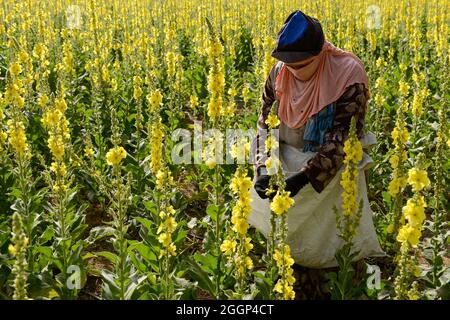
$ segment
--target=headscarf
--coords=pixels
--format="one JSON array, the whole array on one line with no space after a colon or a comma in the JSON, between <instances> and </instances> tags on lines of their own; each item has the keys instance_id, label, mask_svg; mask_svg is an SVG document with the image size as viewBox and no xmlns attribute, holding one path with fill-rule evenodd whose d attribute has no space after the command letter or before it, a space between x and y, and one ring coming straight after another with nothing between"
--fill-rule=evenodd
<instances>
[{"instance_id":1,"label":"headscarf","mask_svg":"<svg viewBox=\"0 0 450 320\"><path fill-rule=\"evenodd\" d=\"M299 69L295 69L284 64L276 80L275 88L279 101L278 114L281 120L290 128L298 128L306 124L308 119L339 98L350 85L357 83L362 83L368 89L368 79L362 63L358 57L351 53L337 48L329 42L325 41L321 52L313 58L311 62ZM299 80L303 72L318 63L317 69L310 79L305 81Z\"/></svg>"}]
</instances>

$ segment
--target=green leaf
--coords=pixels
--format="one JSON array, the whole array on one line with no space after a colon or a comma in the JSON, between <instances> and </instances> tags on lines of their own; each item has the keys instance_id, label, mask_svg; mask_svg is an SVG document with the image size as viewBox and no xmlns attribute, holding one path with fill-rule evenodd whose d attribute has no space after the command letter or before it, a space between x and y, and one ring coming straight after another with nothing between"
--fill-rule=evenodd
<instances>
[{"instance_id":1,"label":"green leaf","mask_svg":"<svg viewBox=\"0 0 450 320\"><path fill-rule=\"evenodd\" d=\"M119 261L119 257L115 254L111 252L105 251L100 251L102 252L98 252L94 253L98 256L101 256L107 259L112 263L115 265L117 265Z\"/></svg>"},{"instance_id":2,"label":"green leaf","mask_svg":"<svg viewBox=\"0 0 450 320\"><path fill-rule=\"evenodd\" d=\"M189 257L187 261L190 266L189 271L193 279L198 283L199 287L213 295L215 294L215 287L209 276L195 260Z\"/></svg>"}]
</instances>

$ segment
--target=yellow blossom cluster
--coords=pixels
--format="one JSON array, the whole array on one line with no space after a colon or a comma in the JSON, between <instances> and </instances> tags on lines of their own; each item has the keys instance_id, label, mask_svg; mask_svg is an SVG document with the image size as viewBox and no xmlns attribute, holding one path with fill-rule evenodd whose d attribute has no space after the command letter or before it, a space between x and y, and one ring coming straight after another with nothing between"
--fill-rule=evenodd
<instances>
[{"instance_id":1,"label":"yellow blossom cluster","mask_svg":"<svg viewBox=\"0 0 450 320\"><path fill-rule=\"evenodd\" d=\"M273 257L279 270L279 272L282 276L277 282L274 287L274 291L281 294L282 299L287 300L293 300L295 297L295 291L293 290L293 286L296 281L295 277L293 276L293 272L292 265L294 264L294 260L291 256L291 251L289 245L285 244L280 246L280 248L276 249Z\"/></svg>"},{"instance_id":2,"label":"yellow blossom cluster","mask_svg":"<svg viewBox=\"0 0 450 320\"><path fill-rule=\"evenodd\" d=\"M25 155L29 149L25 132L25 127L23 122L10 119L7 123L8 129L7 134L9 138L8 141L15 153L19 156Z\"/></svg>"},{"instance_id":3,"label":"yellow blossom cluster","mask_svg":"<svg viewBox=\"0 0 450 320\"><path fill-rule=\"evenodd\" d=\"M68 190L65 182L66 168L64 160L66 145L70 140L69 120L65 116L65 112L68 107L63 95L55 98L54 103L51 107L47 106L49 98L44 94L41 98L42 106L45 110L41 120L48 132L49 136L47 142L48 147L52 155L54 161L51 166L51 171L55 173L56 177L55 182L52 189L56 192ZM64 92L63 87L60 92Z\"/></svg>"},{"instance_id":4,"label":"yellow blossom cluster","mask_svg":"<svg viewBox=\"0 0 450 320\"><path fill-rule=\"evenodd\" d=\"M423 105L427 97L429 96L430 92L428 88L424 88L426 89L422 89L415 93L411 107L412 113L413 113L415 117L419 117L422 113L423 107Z\"/></svg>"},{"instance_id":5,"label":"yellow blossom cluster","mask_svg":"<svg viewBox=\"0 0 450 320\"><path fill-rule=\"evenodd\" d=\"M212 37L210 45L208 52L208 60L210 64L210 69L208 77L208 90L210 93L210 100L208 104L208 115L214 123L222 113L222 103L223 105L222 97L224 90L225 85L224 68L223 47L218 38L216 37Z\"/></svg>"},{"instance_id":6,"label":"yellow blossom cluster","mask_svg":"<svg viewBox=\"0 0 450 320\"><path fill-rule=\"evenodd\" d=\"M357 183L356 179L358 172L357 166L358 162L362 160L363 154L362 145L356 136L351 136L344 142L344 149L345 155L344 164L347 166L342 174L340 183L343 188L342 199L342 209L345 216L349 216L354 215L358 207L357 196Z\"/></svg>"},{"instance_id":7,"label":"yellow blossom cluster","mask_svg":"<svg viewBox=\"0 0 450 320\"><path fill-rule=\"evenodd\" d=\"M133 95L134 99L138 99L142 96L143 92L142 85L143 82L141 77L139 76L134 76L133 79Z\"/></svg>"},{"instance_id":8,"label":"yellow blossom cluster","mask_svg":"<svg viewBox=\"0 0 450 320\"><path fill-rule=\"evenodd\" d=\"M172 235L175 231L178 225L176 221L174 216L176 212L172 205L168 201L161 201L159 214L160 222L157 231L158 236L158 240L161 244L162 248L160 252L159 258L172 256L176 256L176 247L173 242ZM166 193L168 188L173 185L173 178L170 172L167 168L161 168L156 175L157 179L156 188L164 194Z\"/></svg>"},{"instance_id":9,"label":"yellow blossom cluster","mask_svg":"<svg viewBox=\"0 0 450 320\"><path fill-rule=\"evenodd\" d=\"M403 216L406 220L407 223L400 228L397 239L402 245L408 244L414 247L418 245L421 234L422 227L426 217L425 212L426 202L423 196L422 196L417 193L430 184L426 171L418 168L411 168L408 173L408 184L412 186L412 188L415 193L413 197L409 199L403 209Z\"/></svg>"},{"instance_id":10,"label":"yellow blossom cluster","mask_svg":"<svg viewBox=\"0 0 450 320\"><path fill-rule=\"evenodd\" d=\"M24 86L24 80L21 76L23 70L22 66L20 62L20 56L18 61L11 63L8 69L10 77L6 87L4 98L6 104L11 104L16 107L23 108L25 104L25 98L24 98L26 90Z\"/></svg>"},{"instance_id":11,"label":"yellow blossom cluster","mask_svg":"<svg viewBox=\"0 0 450 320\"><path fill-rule=\"evenodd\" d=\"M398 194L406 187L407 181L406 175L404 171L403 165L407 159L407 154L405 150L405 145L409 138L409 133L405 126L406 125L403 119L399 116L396 121L396 125L391 133L394 145L394 151L389 161L393 170L392 175L392 179L389 184L388 188L389 192L392 196L396 196Z\"/></svg>"},{"instance_id":12,"label":"yellow blossom cluster","mask_svg":"<svg viewBox=\"0 0 450 320\"><path fill-rule=\"evenodd\" d=\"M164 134L163 125L161 122L161 118L157 117L156 121L150 125L149 135L151 152L150 164L150 168L153 173L157 173L161 168L163 164L163 140Z\"/></svg>"},{"instance_id":13,"label":"yellow blossom cluster","mask_svg":"<svg viewBox=\"0 0 450 320\"><path fill-rule=\"evenodd\" d=\"M111 166L115 166L119 164L124 159L125 159L127 154L124 148L120 146L115 146L117 147L112 148L107 152L106 156L107 164Z\"/></svg>"},{"instance_id":14,"label":"yellow blossom cluster","mask_svg":"<svg viewBox=\"0 0 450 320\"><path fill-rule=\"evenodd\" d=\"M277 191L277 192L270 205L271 210L277 215L281 216L282 215L288 212L289 208L293 206L294 204L294 200L290 197L290 193L291 192L282 190L283 191Z\"/></svg>"},{"instance_id":15,"label":"yellow blossom cluster","mask_svg":"<svg viewBox=\"0 0 450 320\"><path fill-rule=\"evenodd\" d=\"M414 192L418 192L422 190L424 188L430 185L430 181L426 170L424 170L416 168L413 168L408 171L408 183L411 185Z\"/></svg>"},{"instance_id":16,"label":"yellow blossom cluster","mask_svg":"<svg viewBox=\"0 0 450 320\"><path fill-rule=\"evenodd\" d=\"M251 202L250 191L252 187L252 181L247 175L247 170L240 166L231 180L230 187L233 194L239 198L233 207L231 219L233 233L230 233L228 238L224 240L220 247L221 251L228 257L229 261L235 265L238 279L242 279L245 275L247 271L253 269L253 262L249 255L249 253L253 246L251 239L247 234L249 226L248 221L248 217L251 211Z\"/></svg>"},{"instance_id":17,"label":"yellow blossom cluster","mask_svg":"<svg viewBox=\"0 0 450 320\"><path fill-rule=\"evenodd\" d=\"M159 112L159 109L162 105L162 101L163 97L160 91L158 90L154 90L154 91L148 94L147 97L146 97L150 107L149 109L150 113Z\"/></svg>"}]
</instances>

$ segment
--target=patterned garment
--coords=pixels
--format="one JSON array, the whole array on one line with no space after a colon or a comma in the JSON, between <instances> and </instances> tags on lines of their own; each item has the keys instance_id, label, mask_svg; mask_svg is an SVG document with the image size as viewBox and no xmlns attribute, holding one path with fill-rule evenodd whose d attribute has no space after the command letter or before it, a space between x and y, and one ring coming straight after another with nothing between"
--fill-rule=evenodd
<instances>
[{"instance_id":1,"label":"patterned garment","mask_svg":"<svg viewBox=\"0 0 450 320\"><path fill-rule=\"evenodd\" d=\"M321 111L323 117L312 116L304 127L296 129L287 128L285 124L281 123L280 128L280 142L288 143L304 150L317 152L315 156L309 160L306 166L297 169L300 171L304 171L316 192L320 193L335 176L342 165L345 154L343 150L344 143L348 136L351 119L355 116L357 136L361 139L364 135L364 121L369 93L363 84L358 83L349 87L336 102ZM276 93L274 89L276 77L281 69L282 63L280 62L273 66L266 81L262 97L262 108L257 124L258 130L256 142L255 169L258 175L265 174L265 160L269 157L265 152L265 143L268 127L265 122L273 106L277 107ZM310 128L319 128L323 129L318 137L316 131L311 132ZM313 124L317 121L322 123L318 125ZM332 118L332 126L328 126Z\"/></svg>"}]
</instances>

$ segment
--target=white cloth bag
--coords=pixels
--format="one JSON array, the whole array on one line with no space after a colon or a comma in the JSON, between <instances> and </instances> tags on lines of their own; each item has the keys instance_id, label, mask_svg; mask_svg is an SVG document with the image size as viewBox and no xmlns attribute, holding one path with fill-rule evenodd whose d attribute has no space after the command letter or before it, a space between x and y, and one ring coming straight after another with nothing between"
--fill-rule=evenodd
<instances>
[{"instance_id":1,"label":"white cloth bag","mask_svg":"<svg viewBox=\"0 0 450 320\"><path fill-rule=\"evenodd\" d=\"M321 193L317 193L309 183L294 197L294 206L290 208L287 214L287 221L288 227L287 242L290 246L292 256L296 263L303 266L313 268L325 268L338 266L335 257L336 250L343 245L343 241L338 235L334 206L341 212L341 195L343 190L340 184L341 174L344 168L341 168L333 179ZM372 219L373 214L370 208L367 193L367 188L364 174L364 170L374 162L365 152L358 166L358 202L363 199L363 210L359 228L355 237L353 251L359 251L355 261L365 257L386 256L379 244ZM267 237L271 231L270 216L270 204L268 199L261 199L252 187L251 196L252 200L252 211L249 217L249 223L255 227ZM281 143L280 148L280 158L283 168L286 177L296 173L296 168L302 167L316 153L312 152L303 152L289 145Z\"/></svg>"}]
</instances>

